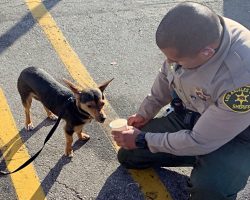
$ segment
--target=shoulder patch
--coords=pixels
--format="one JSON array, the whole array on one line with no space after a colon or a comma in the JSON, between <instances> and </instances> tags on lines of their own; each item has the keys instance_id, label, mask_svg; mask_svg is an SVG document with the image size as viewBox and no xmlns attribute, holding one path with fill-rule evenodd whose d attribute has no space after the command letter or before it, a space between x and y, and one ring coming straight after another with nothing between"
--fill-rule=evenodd
<instances>
[{"instance_id":1,"label":"shoulder patch","mask_svg":"<svg viewBox=\"0 0 250 200\"><path fill-rule=\"evenodd\" d=\"M245 86L240 88L239 88L225 94L223 98L223 101L225 105L233 111L235 112L244 113L250 111L250 86Z\"/></svg>"}]
</instances>

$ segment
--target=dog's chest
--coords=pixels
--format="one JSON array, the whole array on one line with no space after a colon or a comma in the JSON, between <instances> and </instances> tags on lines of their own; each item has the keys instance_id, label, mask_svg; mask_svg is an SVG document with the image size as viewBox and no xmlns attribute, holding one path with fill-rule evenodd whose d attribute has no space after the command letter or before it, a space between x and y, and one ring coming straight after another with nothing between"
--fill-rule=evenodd
<instances>
[{"instance_id":1,"label":"dog's chest","mask_svg":"<svg viewBox=\"0 0 250 200\"><path fill-rule=\"evenodd\" d=\"M92 119L86 116L79 114L81 113L75 112L71 112L67 113L64 117L64 119L65 121L71 123L69 124L78 125L83 125L87 123L90 123Z\"/></svg>"}]
</instances>

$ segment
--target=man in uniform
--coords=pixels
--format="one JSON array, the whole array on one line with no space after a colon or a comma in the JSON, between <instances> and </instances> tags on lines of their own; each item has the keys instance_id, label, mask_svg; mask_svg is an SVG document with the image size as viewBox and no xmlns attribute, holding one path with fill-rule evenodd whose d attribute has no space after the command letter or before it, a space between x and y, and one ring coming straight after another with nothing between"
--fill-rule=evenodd
<instances>
[{"instance_id":1,"label":"man in uniform","mask_svg":"<svg viewBox=\"0 0 250 200\"><path fill-rule=\"evenodd\" d=\"M145 168L159 166L173 167L178 166L194 166L188 184L191 200L209 200L236 199L237 193L245 187L250 173L250 47L250 34L249 30L232 20L219 16L207 7L197 3L180 3L168 12L160 23L156 33L156 42L161 51L165 54L166 60L160 70L151 89L151 93L145 98L136 114L128 118L129 129L121 132L112 132L115 141L121 148L118 153L118 161L127 168ZM161 118L154 118L161 108L170 103L170 101L175 111ZM171 95L174 91L179 97L173 99Z\"/></svg>"}]
</instances>

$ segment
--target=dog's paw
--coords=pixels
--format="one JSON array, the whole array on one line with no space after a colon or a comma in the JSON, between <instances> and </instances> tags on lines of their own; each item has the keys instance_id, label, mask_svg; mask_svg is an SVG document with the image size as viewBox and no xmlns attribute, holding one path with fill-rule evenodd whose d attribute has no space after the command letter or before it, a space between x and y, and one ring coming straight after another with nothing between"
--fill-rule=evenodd
<instances>
[{"instance_id":1,"label":"dog's paw","mask_svg":"<svg viewBox=\"0 0 250 200\"><path fill-rule=\"evenodd\" d=\"M78 138L81 140L89 140L90 138L91 137L87 134L83 132L79 134L78 133Z\"/></svg>"},{"instance_id":2,"label":"dog's paw","mask_svg":"<svg viewBox=\"0 0 250 200\"><path fill-rule=\"evenodd\" d=\"M32 131L34 128L33 123L30 123L26 125L26 131Z\"/></svg>"},{"instance_id":3,"label":"dog's paw","mask_svg":"<svg viewBox=\"0 0 250 200\"><path fill-rule=\"evenodd\" d=\"M73 150L65 150L65 156L72 158L73 156Z\"/></svg>"},{"instance_id":4,"label":"dog's paw","mask_svg":"<svg viewBox=\"0 0 250 200\"><path fill-rule=\"evenodd\" d=\"M58 119L58 118L55 114L51 114L47 117L50 119L54 121Z\"/></svg>"}]
</instances>

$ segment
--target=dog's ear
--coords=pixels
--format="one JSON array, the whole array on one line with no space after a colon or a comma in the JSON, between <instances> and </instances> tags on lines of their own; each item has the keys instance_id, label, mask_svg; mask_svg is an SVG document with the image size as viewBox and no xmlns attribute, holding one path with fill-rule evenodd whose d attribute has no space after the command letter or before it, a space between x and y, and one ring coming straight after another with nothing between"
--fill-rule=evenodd
<instances>
[{"instance_id":1,"label":"dog's ear","mask_svg":"<svg viewBox=\"0 0 250 200\"><path fill-rule=\"evenodd\" d=\"M98 85L98 87L101 91L102 93L108 85L114 78L110 79L112 80L107 81L102 84Z\"/></svg>"},{"instance_id":2,"label":"dog's ear","mask_svg":"<svg viewBox=\"0 0 250 200\"><path fill-rule=\"evenodd\" d=\"M71 82L64 78L63 79L63 80L69 89L75 94L79 94L80 92L80 91L76 85L75 85Z\"/></svg>"}]
</instances>

